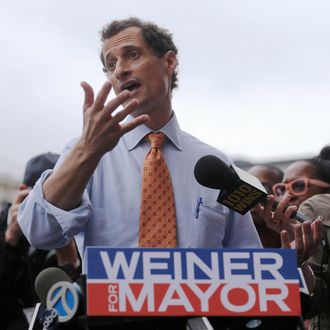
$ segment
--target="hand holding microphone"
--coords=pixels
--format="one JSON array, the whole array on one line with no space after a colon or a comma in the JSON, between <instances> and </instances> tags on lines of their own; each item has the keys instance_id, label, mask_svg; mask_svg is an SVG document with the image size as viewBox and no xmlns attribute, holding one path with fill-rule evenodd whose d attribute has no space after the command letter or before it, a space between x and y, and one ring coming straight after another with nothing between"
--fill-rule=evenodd
<instances>
[{"instance_id":1,"label":"hand holding microphone","mask_svg":"<svg viewBox=\"0 0 330 330\"><path fill-rule=\"evenodd\" d=\"M302 223L307 221L313 222L302 214L297 211L295 206L288 206L288 200L284 199L280 201L275 200L274 196L268 194L258 178L243 170L233 165L228 166L227 164L217 157L212 155L207 155L198 160L195 166L194 172L196 180L202 185L209 188L221 190L220 191L217 201L240 214L244 214L254 207L256 207L262 215L268 226L279 233L283 229L288 231L291 240L294 239L294 227L296 220Z\"/></svg>"},{"instance_id":2,"label":"hand holding microphone","mask_svg":"<svg viewBox=\"0 0 330 330\"><path fill-rule=\"evenodd\" d=\"M297 211L295 206L288 206L288 199L283 199L280 201L276 201L274 196L268 194L258 179L249 173L242 170L233 165L229 166L217 157L209 155L203 157L196 162L194 173L197 181L204 186L213 189L219 189L220 191L217 201L235 211L244 214L252 208L256 207L260 209L268 227L282 234L281 235L282 247L291 247L291 241L295 240L294 245L297 252L299 265L309 258L315 251L316 247L320 244L322 237L322 222L319 218L313 222L305 216ZM293 218L301 223L297 225Z\"/></svg>"},{"instance_id":3,"label":"hand holding microphone","mask_svg":"<svg viewBox=\"0 0 330 330\"><path fill-rule=\"evenodd\" d=\"M213 189L219 189L220 193L217 200L218 202L239 213L244 214L259 203L263 205L265 213L272 212L276 215L276 219L285 212L300 222L312 221L297 211L295 207L288 207L287 201L276 201L272 195L269 196L259 179L247 172L233 165L229 166L216 156L208 155L198 160L195 166L194 172L196 180L203 186Z\"/></svg>"}]
</instances>

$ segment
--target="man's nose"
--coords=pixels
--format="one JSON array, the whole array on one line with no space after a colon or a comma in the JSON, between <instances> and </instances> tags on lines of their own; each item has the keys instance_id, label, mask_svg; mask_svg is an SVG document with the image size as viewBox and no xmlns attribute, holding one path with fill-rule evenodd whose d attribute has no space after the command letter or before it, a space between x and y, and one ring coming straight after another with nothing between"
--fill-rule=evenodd
<instances>
[{"instance_id":1,"label":"man's nose","mask_svg":"<svg viewBox=\"0 0 330 330\"><path fill-rule=\"evenodd\" d=\"M117 80L121 80L125 77L130 74L131 71L130 66L127 62L128 61L122 60L118 60L116 64L115 72L115 76Z\"/></svg>"}]
</instances>

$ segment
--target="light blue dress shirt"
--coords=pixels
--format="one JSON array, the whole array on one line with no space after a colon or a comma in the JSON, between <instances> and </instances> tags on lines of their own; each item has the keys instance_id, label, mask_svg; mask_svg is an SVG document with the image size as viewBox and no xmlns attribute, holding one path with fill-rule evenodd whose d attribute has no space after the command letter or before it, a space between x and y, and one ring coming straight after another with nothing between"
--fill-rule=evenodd
<instances>
[{"instance_id":1,"label":"light blue dress shirt","mask_svg":"<svg viewBox=\"0 0 330 330\"><path fill-rule=\"evenodd\" d=\"M60 247L68 243L71 238L75 237L79 251L82 257L87 246L138 247L138 239L140 208L142 166L150 145L144 137L151 131L146 126L142 125L123 136L115 148L103 156L87 186L80 206L70 211L65 211L56 207L45 200L43 195L42 184L51 171L45 171L29 195L21 205L18 217L20 226L31 244L37 248L49 249ZM241 247L260 248L261 244L249 212L243 216L216 202L219 191L201 186L194 177L194 166L201 157L207 155L216 155L228 164L232 162L223 153L180 130L176 117L174 114L171 119L161 130L168 138L164 143L162 150L170 172L174 191L177 220L178 247L218 248L225 247ZM60 164L76 143L73 139L66 147L59 161Z\"/></svg>"}]
</instances>

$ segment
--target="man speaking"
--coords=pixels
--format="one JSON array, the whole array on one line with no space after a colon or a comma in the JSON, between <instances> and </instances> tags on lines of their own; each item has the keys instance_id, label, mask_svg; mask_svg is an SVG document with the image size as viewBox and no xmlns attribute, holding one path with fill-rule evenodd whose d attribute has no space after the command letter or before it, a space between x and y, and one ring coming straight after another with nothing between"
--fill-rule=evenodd
<instances>
[{"instance_id":1,"label":"man speaking","mask_svg":"<svg viewBox=\"0 0 330 330\"><path fill-rule=\"evenodd\" d=\"M181 130L172 107L172 93L177 84L177 49L168 31L153 24L133 18L112 22L103 29L101 58L108 80L96 95L87 81L81 83L84 92L83 115L83 128L81 136L68 143L55 169L44 173L20 208L19 221L23 231L33 246L46 249L63 246L75 238L82 257L87 246L130 247L188 247L205 248L240 247L259 248L261 244L249 213L241 215L218 203L217 199L218 191L203 187L194 179L194 167L197 160L207 154L216 155L228 165L232 163L223 153ZM107 101L111 89L115 91L116 97Z\"/></svg>"}]
</instances>

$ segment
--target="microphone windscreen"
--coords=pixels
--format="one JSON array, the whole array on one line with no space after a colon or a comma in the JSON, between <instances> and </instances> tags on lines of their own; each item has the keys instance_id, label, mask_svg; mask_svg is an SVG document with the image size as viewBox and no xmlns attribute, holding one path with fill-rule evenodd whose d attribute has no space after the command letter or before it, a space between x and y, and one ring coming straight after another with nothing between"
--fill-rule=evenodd
<instances>
[{"instance_id":1,"label":"microphone windscreen","mask_svg":"<svg viewBox=\"0 0 330 330\"><path fill-rule=\"evenodd\" d=\"M36 278L35 283L35 290L41 302L45 305L46 305L46 303L47 295L51 287L56 283L61 281L73 283L71 279L62 269L54 267L50 267L41 271Z\"/></svg>"},{"instance_id":2,"label":"microphone windscreen","mask_svg":"<svg viewBox=\"0 0 330 330\"><path fill-rule=\"evenodd\" d=\"M197 181L202 185L209 188L216 189L230 189L235 183L238 179L237 175L227 164L217 157L212 155L208 155L199 159L196 164L194 170L194 174Z\"/></svg>"}]
</instances>

